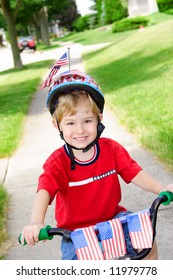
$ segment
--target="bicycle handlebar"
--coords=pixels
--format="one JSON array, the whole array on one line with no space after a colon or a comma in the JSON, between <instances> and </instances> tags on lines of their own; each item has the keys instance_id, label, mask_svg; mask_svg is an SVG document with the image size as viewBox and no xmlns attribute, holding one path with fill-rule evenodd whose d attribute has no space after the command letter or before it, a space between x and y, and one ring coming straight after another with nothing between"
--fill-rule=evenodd
<instances>
[{"instance_id":1,"label":"bicycle handlebar","mask_svg":"<svg viewBox=\"0 0 173 280\"><path fill-rule=\"evenodd\" d=\"M38 237L39 241L44 240L52 240L54 235L58 235L62 236L67 240L71 240L70 237L71 231L59 228L52 228L51 226L47 225L46 227L41 229ZM167 205L171 203L169 202L173 202L173 194L172 192L164 191L162 192L161 192L157 198L156 198L151 207L152 211L157 212L155 208L159 209L158 208L160 204ZM24 239L24 244L22 244L22 234L20 234L18 238L19 243L23 245L25 245L27 244L25 240ZM157 201L158 203L157 207L153 206L156 204ZM154 214L157 215L157 214L158 213ZM156 223L156 222L157 221L153 222Z\"/></svg>"},{"instance_id":2,"label":"bicycle handlebar","mask_svg":"<svg viewBox=\"0 0 173 280\"><path fill-rule=\"evenodd\" d=\"M164 191L160 193L159 196L165 196L167 199L161 203L164 205L169 205L171 201L172 203L173 201L173 192Z\"/></svg>"},{"instance_id":3,"label":"bicycle handlebar","mask_svg":"<svg viewBox=\"0 0 173 280\"><path fill-rule=\"evenodd\" d=\"M38 237L39 241L44 240L51 240L53 239L53 235L49 235L48 232L49 234L49 229L53 228L52 227L48 225L46 227L41 229ZM27 245L27 243L25 239L23 244L22 243L22 234L20 234L18 238L19 243L23 245L23 247L25 245Z\"/></svg>"},{"instance_id":4,"label":"bicycle handlebar","mask_svg":"<svg viewBox=\"0 0 173 280\"><path fill-rule=\"evenodd\" d=\"M49 225L45 226L47 227L41 229L38 237L39 241L46 240L52 240L55 235L63 236L65 239L70 241L71 240L70 235L72 231L61 228L53 228ZM27 243L25 239L23 245L22 242L22 234L20 234L18 238L19 243L24 246L25 245L27 245Z\"/></svg>"}]
</instances>

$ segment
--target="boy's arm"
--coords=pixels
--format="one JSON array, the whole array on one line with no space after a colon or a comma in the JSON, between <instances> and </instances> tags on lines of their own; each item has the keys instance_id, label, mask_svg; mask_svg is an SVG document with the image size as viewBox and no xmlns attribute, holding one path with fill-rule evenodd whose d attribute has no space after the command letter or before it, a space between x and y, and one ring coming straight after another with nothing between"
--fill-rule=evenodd
<instances>
[{"instance_id":1,"label":"boy's arm","mask_svg":"<svg viewBox=\"0 0 173 280\"><path fill-rule=\"evenodd\" d=\"M49 193L45 190L41 190L37 192L33 206L31 220L31 224L38 224L36 223L44 224L44 220L47 209L49 204L50 198Z\"/></svg>"},{"instance_id":2,"label":"boy's arm","mask_svg":"<svg viewBox=\"0 0 173 280\"><path fill-rule=\"evenodd\" d=\"M144 171L142 169L132 180L131 182L135 184L137 186L147 191L158 194L162 191L168 191L173 192L173 184L172 184L165 186L164 186L156 180L150 175Z\"/></svg>"},{"instance_id":3,"label":"boy's arm","mask_svg":"<svg viewBox=\"0 0 173 280\"><path fill-rule=\"evenodd\" d=\"M49 194L48 192L44 190L40 190L36 195L35 200L33 206L31 218L31 224L23 228L22 237L22 244L24 240L25 239L28 245L34 245L36 241L37 242L39 241L38 238L38 234L39 236L40 229L44 227L44 221L47 209L49 204L50 198Z\"/></svg>"}]
</instances>

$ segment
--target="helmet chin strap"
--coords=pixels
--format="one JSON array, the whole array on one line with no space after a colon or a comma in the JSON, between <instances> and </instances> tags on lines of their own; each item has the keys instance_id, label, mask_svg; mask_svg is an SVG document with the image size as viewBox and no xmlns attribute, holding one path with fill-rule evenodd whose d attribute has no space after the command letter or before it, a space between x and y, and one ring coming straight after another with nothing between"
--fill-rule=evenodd
<instances>
[{"instance_id":1,"label":"helmet chin strap","mask_svg":"<svg viewBox=\"0 0 173 280\"><path fill-rule=\"evenodd\" d=\"M96 144L101 135L101 134L105 128L105 126L99 121L101 120L98 120L97 131L97 135L95 139L89 144L84 148L78 148L69 144L69 142L68 144L64 138L63 133L64 132L60 131L60 135L61 139L63 139L67 145L68 148L71 161L71 170L75 170L75 162L74 155L72 149L81 150L85 153L86 152L93 146ZM59 128L59 125L58 126Z\"/></svg>"}]
</instances>

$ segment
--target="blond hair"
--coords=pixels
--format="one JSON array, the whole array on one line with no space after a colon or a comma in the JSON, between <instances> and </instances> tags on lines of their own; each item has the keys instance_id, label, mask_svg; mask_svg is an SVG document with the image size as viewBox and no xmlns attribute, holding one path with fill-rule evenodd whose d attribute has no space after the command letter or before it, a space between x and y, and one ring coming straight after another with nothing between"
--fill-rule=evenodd
<instances>
[{"instance_id":1,"label":"blond hair","mask_svg":"<svg viewBox=\"0 0 173 280\"><path fill-rule=\"evenodd\" d=\"M79 108L80 104L85 104L86 100L88 100L91 106L91 110L94 115L99 116L100 112L100 111L96 104L90 96L86 91L79 91L75 90L77 91L73 91L63 94L62 94L58 97L58 101L54 112L53 114L53 118L55 118L58 122L59 124L62 120L63 116L71 115L71 116L76 114Z\"/></svg>"}]
</instances>

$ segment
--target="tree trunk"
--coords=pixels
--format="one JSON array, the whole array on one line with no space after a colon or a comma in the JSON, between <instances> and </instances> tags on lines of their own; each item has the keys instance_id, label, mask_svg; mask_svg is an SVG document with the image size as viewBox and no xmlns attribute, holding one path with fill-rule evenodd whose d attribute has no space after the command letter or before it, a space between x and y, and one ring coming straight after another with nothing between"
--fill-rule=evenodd
<instances>
[{"instance_id":1,"label":"tree trunk","mask_svg":"<svg viewBox=\"0 0 173 280\"><path fill-rule=\"evenodd\" d=\"M7 25L7 29L11 46L13 58L14 64L14 68L21 68L23 67L20 55L20 53L19 49L17 45L17 33L15 25L14 16L12 11L10 7L10 0L1 0L1 4L4 16L6 20Z\"/></svg>"},{"instance_id":2,"label":"tree trunk","mask_svg":"<svg viewBox=\"0 0 173 280\"><path fill-rule=\"evenodd\" d=\"M40 24L41 34L42 40L46 46L50 46L50 43L48 31L48 24L47 13L47 9L48 8L44 7L40 10L39 17L40 15Z\"/></svg>"},{"instance_id":3,"label":"tree trunk","mask_svg":"<svg viewBox=\"0 0 173 280\"><path fill-rule=\"evenodd\" d=\"M3 45L3 36L0 32L0 47L4 46Z\"/></svg>"}]
</instances>

